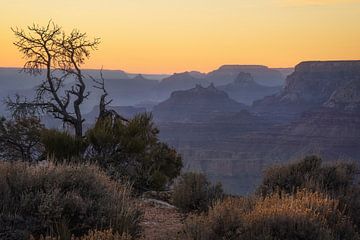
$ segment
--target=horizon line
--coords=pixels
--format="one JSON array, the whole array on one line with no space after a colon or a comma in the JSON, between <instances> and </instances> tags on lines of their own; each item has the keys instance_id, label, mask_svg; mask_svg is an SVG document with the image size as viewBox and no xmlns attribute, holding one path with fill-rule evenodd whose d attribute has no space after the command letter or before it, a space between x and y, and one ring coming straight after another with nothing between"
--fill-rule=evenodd
<instances>
[{"instance_id":1,"label":"horizon line","mask_svg":"<svg viewBox=\"0 0 360 240\"><path fill-rule=\"evenodd\" d=\"M127 74L137 74L158 75L169 75L177 73L193 72L192 71L206 74L211 72L211 71L219 69L220 67L227 66L262 66L266 67L270 69L288 69L295 68L296 64L295 66L275 67L271 67L267 65L263 64L246 64L236 63L232 63L230 64L224 64L220 65L212 70L208 71L209 72L194 69L190 69L183 71L163 72L140 72L142 71L136 72L129 72L123 69L117 68L103 68L103 70L108 71L121 71ZM23 69L23 66L0 66L0 69ZM90 67L88 68L86 67L82 69L85 70L101 70L101 68L94 68Z\"/></svg>"},{"instance_id":2,"label":"horizon line","mask_svg":"<svg viewBox=\"0 0 360 240\"><path fill-rule=\"evenodd\" d=\"M182 73L196 71L194 72L199 72L205 74L207 74L214 70L216 70L224 66L264 66L270 69L293 69L298 65L301 63L308 62L343 62L360 61L360 59L350 59L346 60L344 59L340 59L336 60L333 59L329 60L305 60L301 61L293 66L278 66L276 67L270 66L263 64L248 64L234 63L222 64L212 70L208 71L209 72L194 69L190 69L183 71L161 72L140 72L142 71L137 72L129 71L129 72L123 69L117 68L103 68L103 70L108 71L121 71L127 74L135 75L136 74L157 75L169 75L177 73ZM23 69L23 66L0 66L0 69ZM86 67L82 69L85 70L101 70L101 68L94 68L90 67L88 68Z\"/></svg>"}]
</instances>

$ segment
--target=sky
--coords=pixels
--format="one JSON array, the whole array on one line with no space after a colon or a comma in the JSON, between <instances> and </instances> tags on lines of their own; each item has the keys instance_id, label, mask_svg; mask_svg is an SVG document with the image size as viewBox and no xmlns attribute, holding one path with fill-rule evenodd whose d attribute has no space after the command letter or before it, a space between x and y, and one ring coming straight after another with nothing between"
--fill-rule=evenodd
<instances>
[{"instance_id":1,"label":"sky","mask_svg":"<svg viewBox=\"0 0 360 240\"><path fill-rule=\"evenodd\" d=\"M92 37L101 37L101 44L98 50L94 52L84 67L89 68L119 69L135 73L171 73L192 70L208 72L224 64L261 64L273 67L292 67L304 60L345 60L360 59L360 0L150 0L61 0L56 1L42 0L0 0L0 66L7 67L23 66L24 60L13 45L14 37L10 27L25 27L34 23L45 25L51 19L66 31L76 28L87 33Z\"/></svg>"}]
</instances>

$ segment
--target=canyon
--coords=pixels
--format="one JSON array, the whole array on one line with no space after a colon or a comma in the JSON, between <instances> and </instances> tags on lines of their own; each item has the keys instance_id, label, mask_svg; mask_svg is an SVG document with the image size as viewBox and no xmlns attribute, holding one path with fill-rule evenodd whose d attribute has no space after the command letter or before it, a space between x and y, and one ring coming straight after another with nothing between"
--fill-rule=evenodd
<instances>
[{"instance_id":1,"label":"canyon","mask_svg":"<svg viewBox=\"0 0 360 240\"><path fill-rule=\"evenodd\" d=\"M251 107L238 113L229 113L218 116L210 117L203 121L194 123L178 122L159 122L161 139L173 145L183 156L186 170L204 172L214 181L221 181L228 192L239 195L248 194L254 191L262 176L264 169L271 165L280 164L299 159L307 155L319 155L326 161L351 161L358 162L360 158L360 116L359 105L360 61L329 61L325 62L308 62L300 63L292 74L287 77L285 85L280 92L255 102Z\"/></svg>"}]
</instances>

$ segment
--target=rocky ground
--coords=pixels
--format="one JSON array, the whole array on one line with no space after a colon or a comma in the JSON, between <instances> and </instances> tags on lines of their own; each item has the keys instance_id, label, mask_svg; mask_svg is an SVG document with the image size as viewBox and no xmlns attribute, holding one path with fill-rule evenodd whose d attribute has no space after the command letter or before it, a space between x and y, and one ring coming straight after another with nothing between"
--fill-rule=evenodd
<instances>
[{"instance_id":1,"label":"rocky ground","mask_svg":"<svg viewBox=\"0 0 360 240\"><path fill-rule=\"evenodd\" d=\"M151 240L170 240L181 239L179 235L181 231L183 220L185 216L178 211L175 207L165 202L159 200L151 199L142 199L139 204L142 209L144 213L143 219L141 224L143 229L143 235L142 239Z\"/></svg>"}]
</instances>

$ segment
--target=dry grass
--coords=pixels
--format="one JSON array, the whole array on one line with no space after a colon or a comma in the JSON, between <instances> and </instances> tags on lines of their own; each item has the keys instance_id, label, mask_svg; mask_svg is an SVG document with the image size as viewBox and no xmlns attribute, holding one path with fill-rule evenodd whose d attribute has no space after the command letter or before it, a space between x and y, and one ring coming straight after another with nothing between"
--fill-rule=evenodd
<instances>
[{"instance_id":1,"label":"dry grass","mask_svg":"<svg viewBox=\"0 0 360 240\"><path fill-rule=\"evenodd\" d=\"M263 199L248 199L244 198L236 199L227 199L210 208L208 214L192 215L187 219L184 228L184 239L204 240L227 239L225 240L240 239L271 239L294 240L298 239L317 240L322 239L326 240L345 239L351 240L360 239L350 219L338 210L338 201L330 198L320 193L314 193L306 191L299 191L296 195L276 194Z\"/></svg>"},{"instance_id":2,"label":"dry grass","mask_svg":"<svg viewBox=\"0 0 360 240\"><path fill-rule=\"evenodd\" d=\"M98 230L92 231L94 230L89 231L89 233L81 237L76 237L72 236L71 239L72 240L130 240L132 239L129 235L125 234L120 235L119 233L114 233L111 228L107 230L101 230L103 231ZM38 239L41 240L62 240L61 238L57 237L53 237L47 236L49 237L42 237L42 236ZM30 240L35 240L34 237L31 237Z\"/></svg>"},{"instance_id":3,"label":"dry grass","mask_svg":"<svg viewBox=\"0 0 360 240\"><path fill-rule=\"evenodd\" d=\"M262 200L258 200L253 209L249 214L244 215L244 220L248 226L244 236L250 237L259 236L265 237L277 234L279 239L358 239L359 237L353 225L348 217L338 210L338 201L330 198L323 194L319 193L314 193L303 190L294 195L282 195L275 194Z\"/></svg>"},{"instance_id":4,"label":"dry grass","mask_svg":"<svg viewBox=\"0 0 360 240\"><path fill-rule=\"evenodd\" d=\"M219 202L209 209L208 213L203 213L198 215L194 214L190 215L186 220L184 226L184 239L203 240L210 240L225 239L229 240L236 239L240 239L244 226L243 216L252 209L254 204L252 200L247 198L227 198L220 202Z\"/></svg>"}]
</instances>

